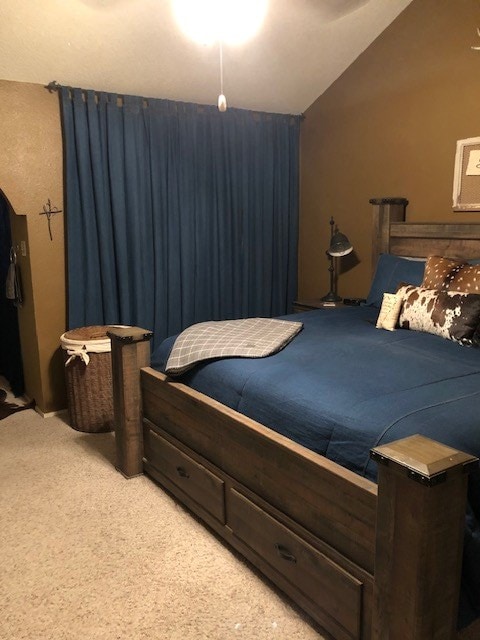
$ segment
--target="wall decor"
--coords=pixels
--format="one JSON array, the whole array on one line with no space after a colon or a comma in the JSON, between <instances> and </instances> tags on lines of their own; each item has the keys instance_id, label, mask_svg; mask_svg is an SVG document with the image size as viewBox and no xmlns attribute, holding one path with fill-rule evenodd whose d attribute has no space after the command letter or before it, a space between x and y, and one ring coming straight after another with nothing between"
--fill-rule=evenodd
<instances>
[{"instance_id":1,"label":"wall decor","mask_svg":"<svg viewBox=\"0 0 480 640\"><path fill-rule=\"evenodd\" d=\"M53 238L51 224L51 219L53 215L58 213L62 213L62 210L60 210L55 206L52 207L50 199L48 199L46 204L43 207L43 211L38 214L41 215L45 215L47 220L48 225L48 229L50 240L53 241Z\"/></svg>"},{"instance_id":2,"label":"wall decor","mask_svg":"<svg viewBox=\"0 0 480 640\"><path fill-rule=\"evenodd\" d=\"M457 141L454 175L453 192L453 211L480 211L480 136Z\"/></svg>"}]
</instances>

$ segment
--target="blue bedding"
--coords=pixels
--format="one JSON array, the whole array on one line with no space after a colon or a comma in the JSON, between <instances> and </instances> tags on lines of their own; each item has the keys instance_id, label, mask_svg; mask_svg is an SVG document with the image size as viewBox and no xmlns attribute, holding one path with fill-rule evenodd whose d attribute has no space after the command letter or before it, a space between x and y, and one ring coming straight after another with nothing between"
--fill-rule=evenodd
<instances>
[{"instance_id":1,"label":"blue bedding","mask_svg":"<svg viewBox=\"0 0 480 640\"><path fill-rule=\"evenodd\" d=\"M232 358L215 360L200 365L180 378L182 382L369 479L376 480L376 465L368 458L371 447L418 433L480 457L480 349L469 348L431 334L404 330L391 332L374 328L379 308L364 306L312 311L285 317L304 322L304 328L284 350L270 357L261 359ZM474 472L470 478L462 597L460 619L461 627L480 614L480 473ZM173 337L163 342L152 356L152 366L162 371L174 341Z\"/></svg>"}]
</instances>

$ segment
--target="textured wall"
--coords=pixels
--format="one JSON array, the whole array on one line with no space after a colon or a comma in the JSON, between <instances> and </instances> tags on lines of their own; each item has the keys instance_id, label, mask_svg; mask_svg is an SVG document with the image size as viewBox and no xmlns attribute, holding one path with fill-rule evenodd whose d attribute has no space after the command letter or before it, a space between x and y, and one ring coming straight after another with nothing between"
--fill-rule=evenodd
<instances>
[{"instance_id":1,"label":"textured wall","mask_svg":"<svg viewBox=\"0 0 480 640\"><path fill-rule=\"evenodd\" d=\"M453 172L457 139L480 136L480 51L472 51L471 46L480 44L476 29L480 24L480 6L477 0L414 0L392 24L308 110L302 126L301 153L301 196L299 297L318 298L328 291L328 265L325 255L329 231L328 220L333 214L341 229L354 244L356 256L345 258L341 264L348 270L339 276L339 293L344 296L364 296L368 291L371 269L371 207L368 202L371 197L404 196L411 201L406 213L411 221L480 221L480 213L452 213Z\"/></svg>"},{"instance_id":2,"label":"textured wall","mask_svg":"<svg viewBox=\"0 0 480 640\"><path fill-rule=\"evenodd\" d=\"M328 263L325 256L331 214L354 244L356 256L345 258L341 264L351 269L340 276L339 291L344 296L366 295L370 278L370 197L403 195L411 201L407 211L411 220L480 220L480 213L452 213L452 187L456 140L480 135L480 52L472 51L471 46L480 44L475 28L480 24L480 7L476 0L414 0L398 18L308 110L302 126L301 167L301 205L299 269L299 295L318 298L328 291ZM25 281L26 301L19 314L27 393L36 400L41 411L48 412L65 406L63 375L59 338L65 327L65 274L63 229L64 213L52 219L54 241L50 242L45 217L38 215L48 198L63 210L62 152L58 97L38 85L0 81L0 138L3 144L0 159L0 187L18 216L13 227L14 241L27 240L28 253L20 262Z\"/></svg>"},{"instance_id":3,"label":"textured wall","mask_svg":"<svg viewBox=\"0 0 480 640\"><path fill-rule=\"evenodd\" d=\"M14 244L18 247L17 254L24 285L24 306L18 310L26 388L27 395L35 400L40 411L45 413L65 407L64 377L61 351L59 349L59 338L65 329L65 277L63 212L52 218L53 242L49 237L46 216L39 215L48 199L59 209L63 209L63 174L61 129L57 94L50 94L43 86L5 81L0 81L0 138L2 142L2 153L0 157L0 187L16 215L12 217L12 235ZM21 256L20 245L22 240L26 242L27 256Z\"/></svg>"}]
</instances>

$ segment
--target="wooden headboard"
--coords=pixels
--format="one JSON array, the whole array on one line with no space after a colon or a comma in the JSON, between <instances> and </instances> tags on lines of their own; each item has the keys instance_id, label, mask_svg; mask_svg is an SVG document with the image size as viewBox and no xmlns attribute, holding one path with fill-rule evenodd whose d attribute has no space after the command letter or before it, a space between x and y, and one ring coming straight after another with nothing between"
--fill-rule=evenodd
<instances>
[{"instance_id":1,"label":"wooden headboard","mask_svg":"<svg viewBox=\"0 0 480 640\"><path fill-rule=\"evenodd\" d=\"M372 269L374 270L377 263L378 257L381 253L388 253L401 256L420 257L426 257L430 255L436 255L465 260L480 259L480 223L409 223L405 222L407 199L403 198L380 198L369 200L373 207Z\"/></svg>"}]
</instances>

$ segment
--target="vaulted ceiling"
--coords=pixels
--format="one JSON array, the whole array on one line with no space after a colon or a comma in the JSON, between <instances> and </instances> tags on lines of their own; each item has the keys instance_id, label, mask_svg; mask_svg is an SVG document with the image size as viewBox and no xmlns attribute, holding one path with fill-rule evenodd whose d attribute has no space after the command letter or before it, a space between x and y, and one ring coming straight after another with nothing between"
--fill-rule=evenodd
<instances>
[{"instance_id":1,"label":"vaulted ceiling","mask_svg":"<svg viewBox=\"0 0 480 640\"><path fill-rule=\"evenodd\" d=\"M189 40L177 26L169 0L0 0L0 79L46 84L55 80L64 85L129 94L216 105L220 90L218 45L204 46ZM267 14L260 32L244 45L224 46L224 90L230 106L283 113L300 113L306 110L397 16L412 0L270 0Z\"/></svg>"}]
</instances>

